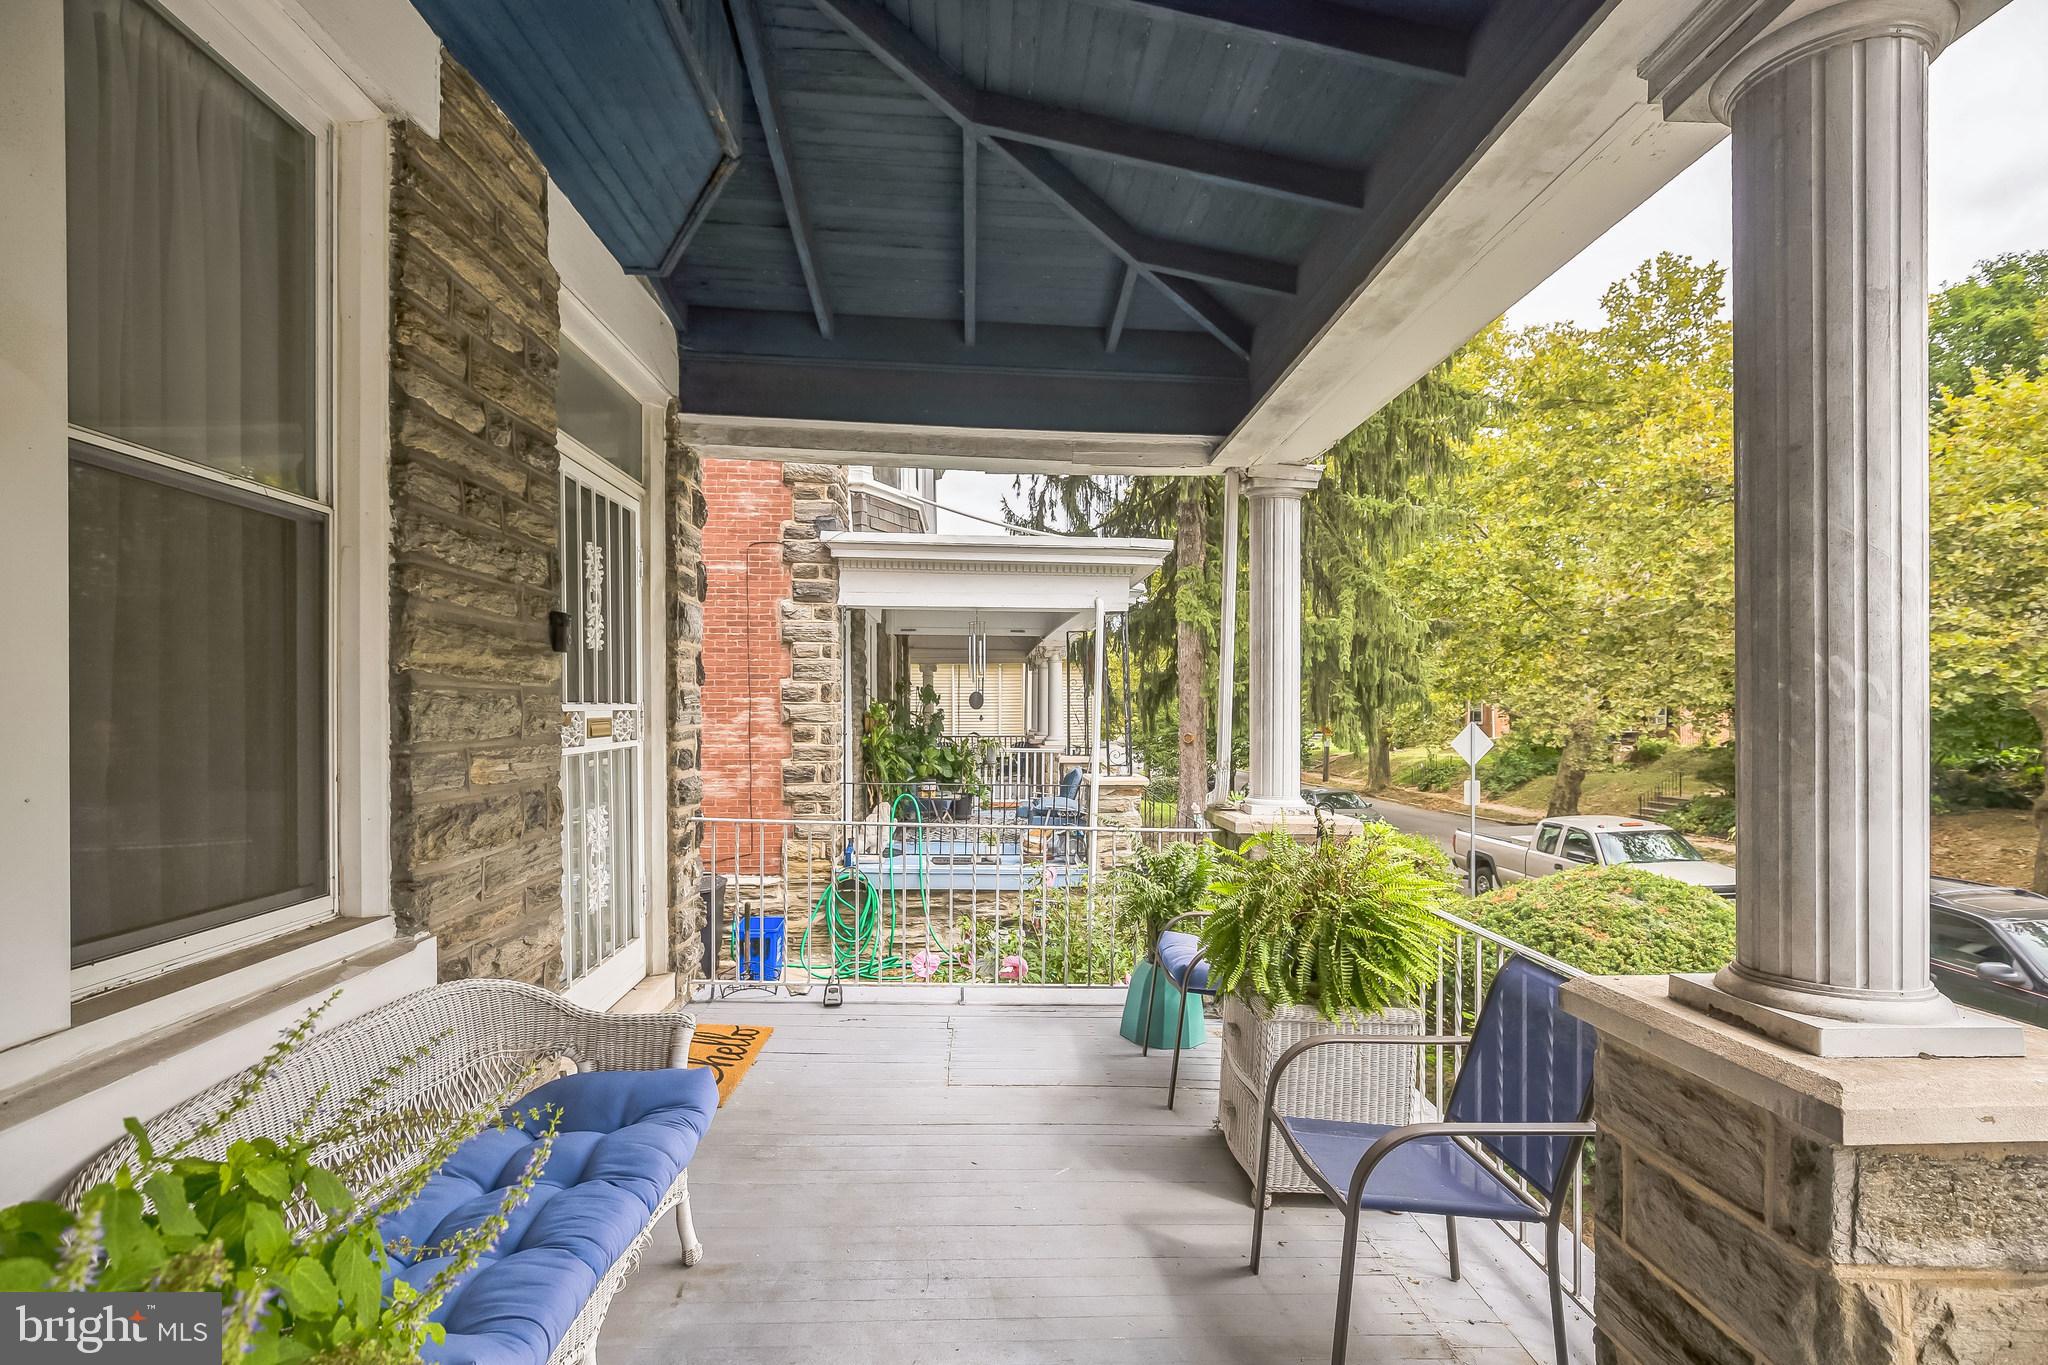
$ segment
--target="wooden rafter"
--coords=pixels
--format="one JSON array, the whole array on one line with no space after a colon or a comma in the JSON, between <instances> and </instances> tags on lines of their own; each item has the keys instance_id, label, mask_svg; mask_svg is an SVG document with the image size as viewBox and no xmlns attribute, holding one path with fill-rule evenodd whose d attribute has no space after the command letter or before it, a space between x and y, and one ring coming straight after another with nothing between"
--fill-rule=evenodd
<instances>
[{"instance_id":1,"label":"wooden rafter","mask_svg":"<svg viewBox=\"0 0 2048 1365\"><path fill-rule=\"evenodd\" d=\"M1369 65L1434 80L1451 80L1465 75L1470 36L1457 29L1391 16L1320 0L1102 0L1110 5L1196 19L1337 55Z\"/></svg>"},{"instance_id":2,"label":"wooden rafter","mask_svg":"<svg viewBox=\"0 0 2048 1365\"><path fill-rule=\"evenodd\" d=\"M771 67L770 55L752 0L729 0L734 28L769 151L771 164L819 331L828 338L834 333L834 317L816 257L811 226L790 150Z\"/></svg>"},{"instance_id":3,"label":"wooden rafter","mask_svg":"<svg viewBox=\"0 0 2048 1365\"><path fill-rule=\"evenodd\" d=\"M1215 271L1199 269L1190 252L1210 257L1231 255L1159 241L1136 230L1044 149L991 139L986 142L1029 182L1036 185L1133 270L1150 281L1203 328L1241 357L1250 358L1251 328L1197 280L1217 280ZM1162 253L1176 256L1175 269L1157 259Z\"/></svg>"},{"instance_id":4,"label":"wooden rafter","mask_svg":"<svg viewBox=\"0 0 2048 1365\"><path fill-rule=\"evenodd\" d=\"M998 92L981 91L951 69L908 28L874 0L814 0L819 8L952 118L982 136L1167 169L1208 181L1325 207L1358 210L1363 202L1365 174L1361 169L1315 162L1156 128Z\"/></svg>"},{"instance_id":5,"label":"wooden rafter","mask_svg":"<svg viewBox=\"0 0 2048 1365\"><path fill-rule=\"evenodd\" d=\"M1126 325L1138 275L1134 267L1126 264L1124 268L1109 320L1105 331L1104 350L1113 353L1120 343Z\"/></svg>"},{"instance_id":6,"label":"wooden rafter","mask_svg":"<svg viewBox=\"0 0 2048 1365\"><path fill-rule=\"evenodd\" d=\"M962 318L964 341L971 347L976 337L978 269L978 157L979 139L971 129L961 129L962 230Z\"/></svg>"}]
</instances>

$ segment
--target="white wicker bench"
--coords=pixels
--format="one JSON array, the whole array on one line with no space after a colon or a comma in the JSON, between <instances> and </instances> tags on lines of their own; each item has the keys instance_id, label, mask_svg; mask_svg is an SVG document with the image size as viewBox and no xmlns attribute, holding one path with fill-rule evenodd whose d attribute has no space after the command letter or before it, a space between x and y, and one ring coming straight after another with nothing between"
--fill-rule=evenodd
<instances>
[{"instance_id":1,"label":"white wicker bench","mask_svg":"<svg viewBox=\"0 0 2048 1365\"><path fill-rule=\"evenodd\" d=\"M695 1021L689 1014L607 1015L580 1008L543 989L513 982L480 979L432 986L317 1034L272 1074L252 1105L200 1148L217 1156L234 1139L287 1134L325 1085L324 1110L330 1111L400 1057L438 1038L430 1056L415 1064L389 1099L389 1109L470 1107L488 1102L536 1066L559 1062L578 1070L648 1070L685 1066ZM639 1235L613 1263L550 1357L549 1365L565 1365L590 1358L610 1301L640 1260L662 1216L673 1209L685 1267L696 1264L704 1252L692 1224L685 1172L675 1178ZM223 1106L247 1072L229 1078L158 1116L147 1127L159 1144L185 1137ZM135 1156L135 1143L124 1137L83 1168L66 1191L70 1201ZM406 1163L393 1158L386 1172L395 1175Z\"/></svg>"}]
</instances>

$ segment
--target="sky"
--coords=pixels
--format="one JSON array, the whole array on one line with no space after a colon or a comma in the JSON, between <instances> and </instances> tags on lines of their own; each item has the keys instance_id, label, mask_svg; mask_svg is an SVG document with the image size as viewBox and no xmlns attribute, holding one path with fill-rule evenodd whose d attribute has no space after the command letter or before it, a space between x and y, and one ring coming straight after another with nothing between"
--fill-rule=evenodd
<instances>
[{"instance_id":1,"label":"sky","mask_svg":"<svg viewBox=\"0 0 2048 1365\"><path fill-rule=\"evenodd\" d=\"M2003 252L2048 248L2048 83L2040 69L2048 47L2048 0L2014 0L1955 44L1930 69L1929 280L1937 287L1964 277L1978 260ZM1600 322L1599 297L1608 285L1657 252L1666 250L1725 263L1730 259L1731 217L1729 144L1725 140L1507 312L1509 324L1523 326L1570 321L1589 326ZM1012 476L949 471L940 481L940 502L995 518ZM942 531L988 531L985 525L941 512Z\"/></svg>"}]
</instances>

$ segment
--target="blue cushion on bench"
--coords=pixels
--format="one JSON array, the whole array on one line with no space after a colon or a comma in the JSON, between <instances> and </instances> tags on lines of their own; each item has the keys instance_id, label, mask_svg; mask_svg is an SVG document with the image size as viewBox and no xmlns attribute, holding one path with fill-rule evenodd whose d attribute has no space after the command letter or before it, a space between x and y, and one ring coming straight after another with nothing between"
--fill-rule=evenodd
<instances>
[{"instance_id":1,"label":"blue cushion on bench","mask_svg":"<svg viewBox=\"0 0 2048 1365\"><path fill-rule=\"evenodd\" d=\"M1198 963L1194 963L1199 945L1198 935L1170 930L1162 933L1158 941L1157 952L1161 963L1171 980L1185 991L1201 994L1208 994L1209 965L1206 959ZM1192 975L1189 975L1190 964L1194 964Z\"/></svg>"},{"instance_id":2,"label":"blue cushion on bench","mask_svg":"<svg viewBox=\"0 0 2048 1365\"><path fill-rule=\"evenodd\" d=\"M647 1225L655 1207L687 1164L717 1110L716 1078L708 1068L579 1073L547 1083L521 1102L520 1110L555 1105L562 1113L554 1149L527 1202L509 1215L509 1227L483 1262L456 1286L435 1316L448 1332L444 1343L427 1345L422 1359L442 1365L544 1365L607 1270ZM497 1213L505 1190L520 1180L543 1123L528 1121L528 1130L485 1131L464 1144L408 1207L383 1220L386 1241L404 1238L427 1249ZM446 1258L393 1256L393 1274L423 1288L441 1268Z\"/></svg>"}]
</instances>

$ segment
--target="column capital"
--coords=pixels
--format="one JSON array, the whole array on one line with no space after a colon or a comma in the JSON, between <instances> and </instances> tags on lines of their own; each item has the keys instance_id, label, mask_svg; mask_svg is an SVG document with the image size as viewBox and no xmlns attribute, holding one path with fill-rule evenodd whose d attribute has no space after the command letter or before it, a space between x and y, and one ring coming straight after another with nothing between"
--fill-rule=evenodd
<instances>
[{"instance_id":1,"label":"column capital","mask_svg":"<svg viewBox=\"0 0 2048 1365\"><path fill-rule=\"evenodd\" d=\"M1278 497L1300 499L1317 486L1323 474L1323 468L1320 464L1304 466L1278 466L1247 472L1245 483L1245 495L1251 498Z\"/></svg>"},{"instance_id":2,"label":"column capital","mask_svg":"<svg viewBox=\"0 0 2048 1365\"><path fill-rule=\"evenodd\" d=\"M1652 100L1663 106L1666 117L1675 121L1731 123L1734 102L1757 80L1789 64L1828 49L1875 37L1906 37L1926 46L1931 60L1957 35L1962 18L1954 0L1726 0L1707 6L1645 61L1639 72L1649 85Z\"/></svg>"}]
</instances>

